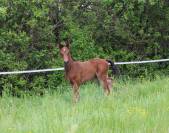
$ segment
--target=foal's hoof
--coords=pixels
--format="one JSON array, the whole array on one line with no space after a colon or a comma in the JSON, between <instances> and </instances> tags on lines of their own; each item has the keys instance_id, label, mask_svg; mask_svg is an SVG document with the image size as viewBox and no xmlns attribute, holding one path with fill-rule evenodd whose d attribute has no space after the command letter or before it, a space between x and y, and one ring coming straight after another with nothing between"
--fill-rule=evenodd
<instances>
[{"instance_id":1,"label":"foal's hoof","mask_svg":"<svg viewBox=\"0 0 169 133\"><path fill-rule=\"evenodd\" d=\"M78 98L74 99L73 98L73 103L74 105L78 103L80 99Z\"/></svg>"},{"instance_id":2,"label":"foal's hoof","mask_svg":"<svg viewBox=\"0 0 169 133\"><path fill-rule=\"evenodd\" d=\"M110 92L105 92L105 95L108 96L110 95Z\"/></svg>"}]
</instances>

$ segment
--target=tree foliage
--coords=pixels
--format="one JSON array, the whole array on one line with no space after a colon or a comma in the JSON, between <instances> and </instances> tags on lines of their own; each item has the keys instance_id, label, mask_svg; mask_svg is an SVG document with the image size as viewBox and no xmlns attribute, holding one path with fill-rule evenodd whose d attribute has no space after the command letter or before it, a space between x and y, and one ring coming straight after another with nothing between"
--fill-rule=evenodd
<instances>
[{"instance_id":1,"label":"tree foliage","mask_svg":"<svg viewBox=\"0 0 169 133\"><path fill-rule=\"evenodd\" d=\"M85 60L96 57L107 58L117 61L141 60L165 58L169 57L169 2L165 0L112 0L50 0L0 0L0 71L26 70L31 69L37 69L57 67L61 67L63 64L58 52L57 43L68 37L72 39L71 50L73 57L77 60ZM23 91L35 91L39 93L43 92L43 89L50 88L55 89L59 84L64 82L63 72L51 72L49 73L33 74L9 76L1 76L0 84L1 90L10 90L13 94L17 94ZM167 62L158 64L123 66L120 67L122 74L135 76L153 75L154 71L161 70L167 72L169 68Z\"/></svg>"}]
</instances>

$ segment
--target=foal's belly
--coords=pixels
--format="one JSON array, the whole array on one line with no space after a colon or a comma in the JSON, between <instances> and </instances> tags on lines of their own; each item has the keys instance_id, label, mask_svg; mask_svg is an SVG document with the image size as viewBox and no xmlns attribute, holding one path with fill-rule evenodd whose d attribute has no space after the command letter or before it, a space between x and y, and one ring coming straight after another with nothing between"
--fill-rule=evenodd
<instances>
[{"instance_id":1,"label":"foal's belly","mask_svg":"<svg viewBox=\"0 0 169 133\"><path fill-rule=\"evenodd\" d=\"M94 74L86 76L85 77L81 77L81 82L83 83L87 81L89 81L95 78L97 76Z\"/></svg>"},{"instance_id":2,"label":"foal's belly","mask_svg":"<svg viewBox=\"0 0 169 133\"><path fill-rule=\"evenodd\" d=\"M84 69L84 71L80 74L81 82L83 83L90 80L94 79L96 76L96 70L91 68L92 69Z\"/></svg>"}]
</instances>

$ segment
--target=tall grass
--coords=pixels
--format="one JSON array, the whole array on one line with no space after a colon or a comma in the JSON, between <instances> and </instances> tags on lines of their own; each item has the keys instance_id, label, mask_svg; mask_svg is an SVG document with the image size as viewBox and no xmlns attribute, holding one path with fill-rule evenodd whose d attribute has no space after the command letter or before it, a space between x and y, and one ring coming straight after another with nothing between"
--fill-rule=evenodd
<instances>
[{"instance_id":1,"label":"tall grass","mask_svg":"<svg viewBox=\"0 0 169 133\"><path fill-rule=\"evenodd\" d=\"M163 132L161 133L169 132L169 78L163 78L152 82L148 81L132 82L134 81L116 81L114 88L110 96L104 96L102 88L95 84L90 83L82 86L80 91L81 97L80 101L74 106L72 105L71 96L71 88L66 92L62 94L57 92L50 92L42 96L26 96L23 98L18 98L14 97L4 96L0 99L0 133L77 133L94 133L127 132L131 133L144 132Z\"/></svg>"}]
</instances>

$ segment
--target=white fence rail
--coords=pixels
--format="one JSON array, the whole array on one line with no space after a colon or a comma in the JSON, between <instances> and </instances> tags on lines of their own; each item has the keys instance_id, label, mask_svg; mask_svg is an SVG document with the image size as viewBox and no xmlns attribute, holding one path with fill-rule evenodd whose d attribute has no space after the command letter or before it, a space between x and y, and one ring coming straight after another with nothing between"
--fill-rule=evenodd
<instances>
[{"instance_id":1,"label":"white fence rail","mask_svg":"<svg viewBox=\"0 0 169 133\"><path fill-rule=\"evenodd\" d=\"M138 61L124 62L115 62L114 64L118 65L131 64L139 64L152 63L165 62L169 61L169 59L161 59L157 60L153 60L143 61Z\"/></svg>"},{"instance_id":2,"label":"white fence rail","mask_svg":"<svg viewBox=\"0 0 169 133\"><path fill-rule=\"evenodd\" d=\"M34 73L46 72L55 71L61 71L65 69L63 68L54 68L52 69L46 69L32 70L18 71L4 72L0 72L0 75L4 75L19 74ZM113 64L117 65L132 64L139 64L152 63L165 62L169 61L169 59L161 59L157 60L153 60L143 61L138 61L124 62L116 62Z\"/></svg>"}]
</instances>

